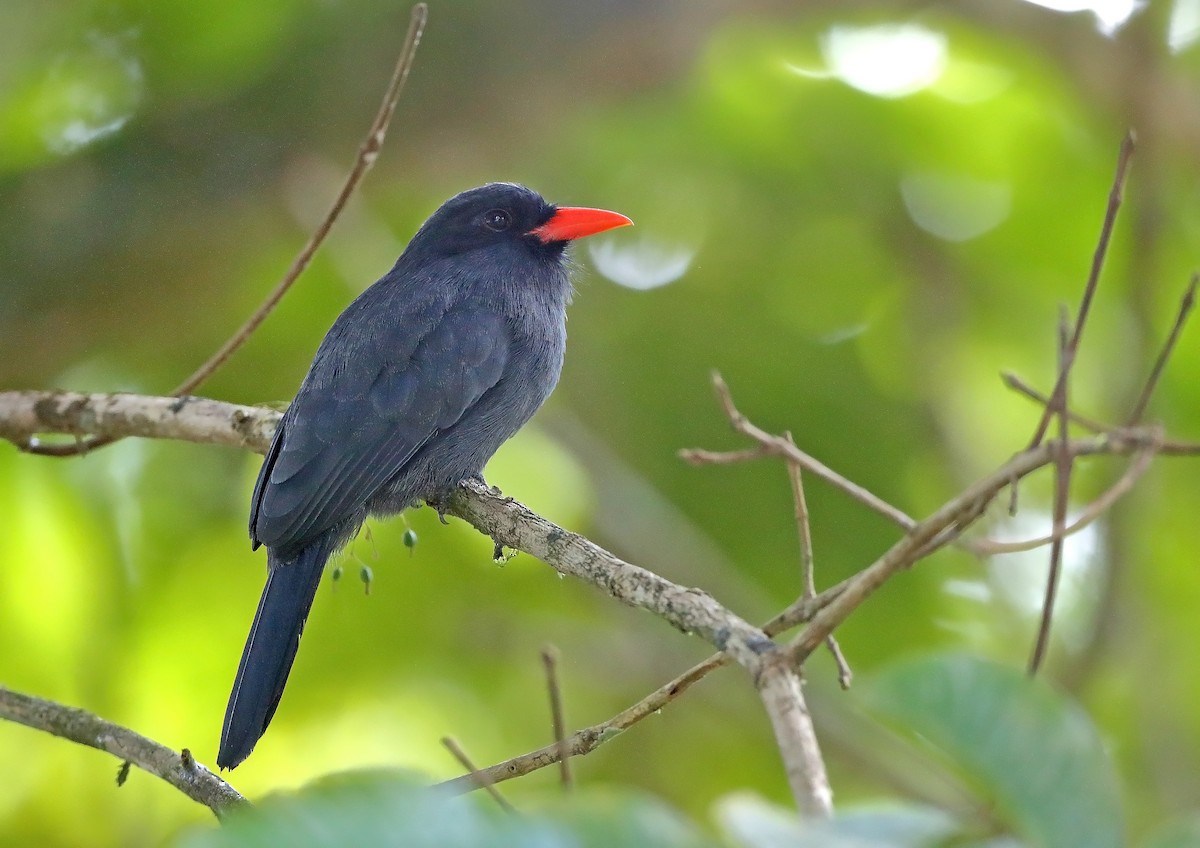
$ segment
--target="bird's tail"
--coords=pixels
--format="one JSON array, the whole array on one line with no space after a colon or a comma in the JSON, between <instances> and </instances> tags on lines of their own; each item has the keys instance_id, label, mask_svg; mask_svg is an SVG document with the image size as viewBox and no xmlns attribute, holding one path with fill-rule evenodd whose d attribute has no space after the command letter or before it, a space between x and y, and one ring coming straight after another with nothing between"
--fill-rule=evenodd
<instances>
[{"instance_id":1,"label":"bird's tail","mask_svg":"<svg viewBox=\"0 0 1200 848\"><path fill-rule=\"evenodd\" d=\"M217 762L220 768L233 769L249 755L269 724L279 702L296 654L304 624L313 602L326 562L337 546L334 534L326 533L289 560L282 560L268 550L269 573L239 665L224 719Z\"/></svg>"}]
</instances>

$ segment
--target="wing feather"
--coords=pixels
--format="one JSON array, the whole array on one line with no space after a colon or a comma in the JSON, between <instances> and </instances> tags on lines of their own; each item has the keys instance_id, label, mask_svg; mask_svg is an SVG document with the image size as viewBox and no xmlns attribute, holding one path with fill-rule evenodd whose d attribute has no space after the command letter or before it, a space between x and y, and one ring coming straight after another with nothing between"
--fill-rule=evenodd
<instances>
[{"instance_id":1,"label":"wing feather","mask_svg":"<svg viewBox=\"0 0 1200 848\"><path fill-rule=\"evenodd\" d=\"M387 353L386 340L364 333L349 352L346 343L353 340L335 324L314 361L313 367L281 423L257 483L251 514L251 538L276 549L297 550L329 528L359 512L384 484L398 476L415 453L438 433L454 426L503 376L512 345L510 330L504 318L483 308L452 308L440 316L408 351ZM340 356L321 355L335 337Z\"/></svg>"}]
</instances>

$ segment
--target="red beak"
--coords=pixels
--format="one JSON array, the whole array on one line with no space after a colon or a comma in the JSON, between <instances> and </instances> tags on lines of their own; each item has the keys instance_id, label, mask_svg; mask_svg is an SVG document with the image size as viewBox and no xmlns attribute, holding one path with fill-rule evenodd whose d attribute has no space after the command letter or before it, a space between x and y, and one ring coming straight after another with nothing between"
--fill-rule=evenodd
<instances>
[{"instance_id":1,"label":"red beak","mask_svg":"<svg viewBox=\"0 0 1200 848\"><path fill-rule=\"evenodd\" d=\"M544 224L531 230L529 234L536 236L543 242L566 241L596 234L607 230L632 225L632 220L624 215L609 211L591 208L575 207L558 207L554 215Z\"/></svg>"}]
</instances>

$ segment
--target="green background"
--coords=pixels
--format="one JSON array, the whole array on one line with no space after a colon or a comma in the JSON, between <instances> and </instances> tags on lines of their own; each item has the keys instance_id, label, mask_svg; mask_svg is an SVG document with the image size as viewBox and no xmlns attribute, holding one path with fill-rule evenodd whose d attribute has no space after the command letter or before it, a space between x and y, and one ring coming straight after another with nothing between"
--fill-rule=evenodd
<instances>
[{"instance_id":1,"label":"green background","mask_svg":"<svg viewBox=\"0 0 1200 848\"><path fill-rule=\"evenodd\" d=\"M695 469L676 459L680 447L739 448L710 393L709 370L720 369L744 413L915 516L926 514L1026 444L1038 411L996 379L1003 368L1050 387L1058 304L1077 302L1097 239L1120 139L1131 125L1140 138L1129 189L1072 388L1077 409L1114 422L1126 415L1200 253L1200 54L1188 38L1195 2L1152 2L1109 35L1090 12L1065 15L1013 0L967 4L439 2L383 154L309 271L245 348L200 393L240 403L286 402L337 311L388 268L415 228L448 195L491 179L523 181L557 202L618 209L638 226L581 243L566 365L557 394L488 467L488 480L557 522L674 581L703 588L750 620L763 620L793 599L800 585L787 475L772 462ZM176 3L5 1L0 7L0 387L166 393L230 334L274 285L333 197L377 105L407 23L406 6L364 0ZM706 654L705 646L522 555L497 567L487 538L423 509L408 516L421 541L410 555L400 520L373 524L343 558L344 580L321 589L286 696L270 731L231 782L251 798L345 769L400 765L439 779L460 771L437 740L451 734L482 764L545 745L550 735L539 650L557 645L571 726L604 720ZM0 683L97 712L211 764L230 683L263 578L263 554L249 551L244 520L258 458L227 448L130 440L78 461L43 460L0 447ZM1198 475L1188 458L1159 460L1113 514L1073 540L1047 676L1090 714L1117 769L1130 834L1194 809L1200 791ZM914 655L951 648L1021 669L1031 646L1046 551L983 562L947 552L894 579L837 633L860 678ZM645 789L705 824L725 794L744 788L785 804L788 792L767 721L747 680L729 670L575 765L582 783ZM20 844L154 845L211 816L143 773L115 791L113 758L8 724L0 727L0 833ZM884 744L863 694L839 692L830 660L811 661L806 684L839 804L893 797L941 801L936 765ZM808 490L820 586L860 570L898 537L893 526L815 481ZM1149 415L1179 437L1200 437L1200 337L1187 330ZM1017 522L996 506L987 524L997 536L1044 534L1051 485L1040 478L1023 486ZM1122 473L1119 459L1080 463L1071 503L1079 509ZM519 805L554 789L550 769L505 787ZM868 91L861 74L899 85L921 60L928 72L905 90ZM357 577L362 563L375 573L369 597ZM673 261L687 271L654 288Z\"/></svg>"}]
</instances>

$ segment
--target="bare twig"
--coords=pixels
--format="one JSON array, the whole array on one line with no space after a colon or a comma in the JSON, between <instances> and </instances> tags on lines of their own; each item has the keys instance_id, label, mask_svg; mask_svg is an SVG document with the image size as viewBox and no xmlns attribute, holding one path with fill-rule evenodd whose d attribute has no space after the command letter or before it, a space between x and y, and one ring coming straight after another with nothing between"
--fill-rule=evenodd
<instances>
[{"instance_id":1,"label":"bare twig","mask_svg":"<svg viewBox=\"0 0 1200 848\"><path fill-rule=\"evenodd\" d=\"M800 465L790 458L786 463L793 496L794 508L794 517L797 527L800 556L800 564L803 598L813 598L816 593L815 585L813 548L811 530ZM791 432L786 430L784 438L788 444L795 445Z\"/></svg>"},{"instance_id":2,"label":"bare twig","mask_svg":"<svg viewBox=\"0 0 1200 848\"><path fill-rule=\"evenodd\" d=\"M518 811L501 795L492 782L484 773L480 772L458 743L451 737L445 737L440 741L443 745L469 773L469 778L475 781L478 787L485 790L505 812L513 814Z\"/></svg>"},{"instance_id":3,"label":"bare twig","mask_svg":"<svg viewBox=\"0 0 1200 848\"><path fill-rule=\"evenodd\" d=\"M558 651L550 645L542 650L542 658L546 674L550 703L554 737L558 750L561 783L564 789L569 791L574 787L569 761L570 753L566 738L565 722L561 689L557 673Z\"/></svg>"},{"instance_id":4,"label":"bare twig","mask_svg":"<svg viewBox=\"0 0 1200 848\"><path fill-rule=\"evenodd\" d=\"M799 464L789 458L786 463L793 496L794 516L797 525L802 585L802 599L811 600L816 596L812 537L808 509L803 485L802 470ZM848 689L852 679L852 672L833 634L827 637L826 643L837 665L839 682L843 689ZM784 437L787 442L794 446L794 440L790 431L785 431Z\"/></svg>"},{"instance_id":5,"label":"bare twig","mask_svg":"<svg viewBox=\"0 0 1200 848\"><path fill-rule=\"evenodd\" d=\"M194 391L238 350L269 315L308 265L334 225L349 199L377 158L399 99L410 71L427 19L427 5L419 2L412 9L407 33L390 82L380 107L360 148L354 164L329 210L293 261L283 277L256 311L213 355L173 390L172 397L184 397ZM61 457L78 455L110 444L117 439L112 436L97 436L67 444L39 444L32 440L23 447L27 452L39 455Z\"/></svg>"},{"instance_id":6,"label":"bare twig","mask_svg":"<svg viewBox=\"0 0 1200 848\"><path fill-rule=\"evenodd\" d=\"M1005 386L1044 406L1049 406L1052 398L1032 387L1013 372L1003 371L1000 376ZM1068 414L1072 422L1094 433L1105 433L1118 428L1085 416L1069 409Z\"/></svg>"},{"instance_id":7,"label":"bare twig","mask_svg":"<svg viewBox=\"0 0 1200 848\"><path fill-rule=\"evenodd\" d=\"M1157 454L1172 456L1191 456L1200 455L1200 443L1163 438L1156 449ZM1001 376L1006 386L1031 400L1044 405L1049 403L1049 398L1010 372L1004 372ZM1120 432L1122 428L1105 424L1069 411L1070 418L1072 422L1094 433Z\"/></svg>"},{"instance_id":8,"label":"bare twig","mask_svg":"<svg viewBox=\"0 0 1200 848\"><path fill-rule=\"evenodd\" d=\"M1056 460L1061 446L1043 444L1016 455L999 468L967 488L922 521L871 565L847 580L841 593L815 614L807 626L788 646L794 662L803 662L835 628L896 572L913 564L918 556L926 556L939 548L930 543L943 536L945 531L981 513L981 504L986 504L1007 486ZM1132 429L1098 437L1070 440L1065 451L1072 457L1102 454L1125 454L1153 447L1156 437L1152 431Z\"/></svg>"},{"instance_id":9,"label":"bare twig","mask_svg":"<svg viewBox=\"0 0 1200 848\"><path fill-rule=\"evenodd\" d=\"M911 529L916 523L914 519L864 488L842 476L783 438L763 431L747 419L735 406L727 385L719 373L714 370L712 377L714 389L733 429L759 443L765 449L761 455L756 451L742 451L731 454L723 454L694 449L682 449L678 455L687 462L698 465L719 462L727 462L773 455L785 457L805 470L828 482L906 531Z\"/></svg>"},{"instance_id":10,"label":"bare twig","mask_svg":"<svg viewBox=\"0 0 1200 848\"><path fill-rule=\"evenodd\" d=\"M1049 567L1043 604L1036 638L1028 669L1030 676L1036 675L1043 662L1048 648L1058 588L1060 582L1070 484L1073 460L1067 447L1069 438L1069 418L1068 414L1069 380L1067 376L1072 360L1068 314L1065 307L1061 310L1058 336L1059 362L1058 390L1051 398L1059 425L1059 438L1055 466L1055 482Z\"/></svg>"},{"instance_id":11,"label":"bare twig","mask_svg":"<svg viewBox=\"0 0 1200 848\"><path fill-rule=\"evenodd\" d=\"M683 449L678 452L679 457L693 465L716 465L733 464L777 456L778 452L767 446L761 445L753 448L729 451L713 451L697 448Z\"/></svg>"},{"instance_id":12,"label":"bare twig","mask_svg":"<svg viewBox=\"0 0 1200 848\"><path fill-rule=\"evenodd\" d=\"M1200 274L1194 272L1182 298L1172 329L1166 339L1140 395L1127 421L1127 426L1134 426L1140 423L1151 398L1190 313L1194 306L1197 286L1200 282Z\"/></svg>"},{"instance_id":13,"label":"bare twig","mask_svg":"<svg viewBox=\"0 0 1200 848\"><path fill-rule=\"evenodd\" d=\"M401 51L379 109L360 147L355 161L340 190L327 213L293 261L285 275L256 311L215 353L171 393L177 396L189 394L211 376L250 336L272 311L308 265L334 225L352 194L378 157L398 101L408 77L427 21L428 10L426 3L418 3L411 9L409 26Z\"/></svg>"},{"instance_id":14,"label":"bare twig","mask_svg":"<svg viewBox=\"0 0 1200 848\"><path fill-rule=\"evenodd\" d=\"M221 817L234 808L248 804L245 798L230 785L186 754L174 751L127 728L101 718L87 711L28 695L0 686L0 717L113 755L123 762L121 773L128 774L126 767L131 764L162 779L191 799L209 808L216 816Z\"/></svg>"},{"instance_id":15,"label":"bare twig","mask_svg":"<svg viewBox=\"0 0 1200 848\"><path fill-rule=\"evenodd\" d=\"M838 672L838 678L840 687L844 690L849 690L853 681L853 672L841 649L839 644L832 633L826 638L826 643L833 656Z\"/></svg>"},{"instance_id":16,"label":"bare twig","mask_svg":"<svg viewBox=\"0 0 1200 848\"><path fill-rule=\"evenodd\" d=\"M1061 402L1090 310L1123 196L1124 184L1136 141L1131 130L1125 136L1120 147L1117 164L1101 231L1076 319L1065 348L1064 364L1059 370L1055 386L1051 393L1052 403L1046 406L1030 443L1030 448L1039 445L1044 437L1055 409L1066 407Z\"/></svg>"},{"instance_id":17,"label":"bare twig","mask_svg":"<svg viewBox=\"0 0 1200 848\"><path fill-rule=\"evenodd\" d=\"M1157 448L1151 446L1137 453L1124 474L1113 485L1081 511L1075 521L1063 529L1062 536L1068 537L1084 529L1111 508L1119 499L1130 491L1135 483L1149 467L1151 461L1158 452ZM992 556L1030 551L1052 543L1056 537L1051 533L1041 537L1016 541L1000 541L992 539L973 539L965 546L978 556Z\"/></svg>"}]
</instances>

